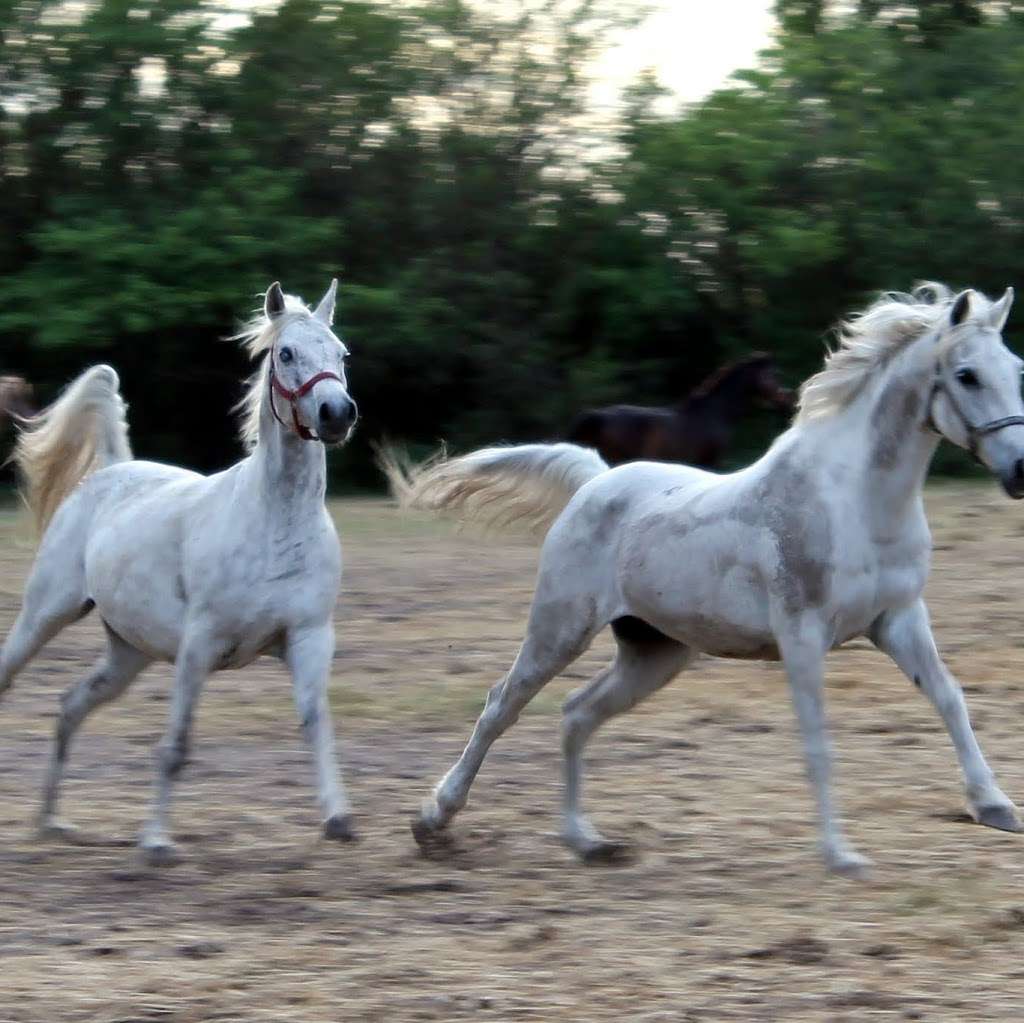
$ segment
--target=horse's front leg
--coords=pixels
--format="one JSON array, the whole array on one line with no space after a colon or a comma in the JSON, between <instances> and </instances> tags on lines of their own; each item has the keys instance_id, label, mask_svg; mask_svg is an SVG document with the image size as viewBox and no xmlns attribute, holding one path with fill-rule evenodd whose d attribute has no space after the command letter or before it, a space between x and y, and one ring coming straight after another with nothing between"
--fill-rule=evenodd
<instances>
[{"instance_id":1,"label":"horse's front leg","mask_svg":"<svg viewBox=\"0 0 1024 1023\"><path fill-rule=\"evenodd\" d=\"M175 680L167 729L157 748L157 776L150 817L142 832L140 846L150 863L157 865L172 863L177 859L176 848L168 833L168 815L173 783L186 762L191 743L191 734L194 712L203 684L216 663L219 648L206 633L197 633L184 638L175 663Z\"/></svg>"},{"instance_id":2,"label":"horse's front leg","mask_svg":"<svg viewBox=\"0 0 1024 1023\"><path fill-rule=\"evenodd\" d=\"M356 840L350 807L341 780L334 749L334 739L327 690L334 647L334 636L331 623L320 626L291 631L286 638L285 659L293 678L295 702L302 730L314 756L318 799L326 838L342 841Z\"/></svg>"},{"instance_id":3,"label":"horse's front leg","mask_svg":"<svg viewBox=\"0 0 1024 1023\"><path fill-rule=\"evenodd\" d=\"M779 637L779 645L790 685L792 698L803 741L807 773L816 798L819 821L821 851L827 868L834 873L857 876L871 866L871 861L856 852L845 837L832 795L831 786L832 759L830 742L824 714L823 683L825 646L816 629L800 628L796 622Z\"/></svg>"},{"instance_id":4,"label":"horse's front leg","mask_svg":"<svg viewBox=\"0 0 1024 1023\"><path fill-rule=\"evenodd\" d=\"M876 620L870 634L875 645L890 656L907 677L923 690L941 716L956 749L964 779L969 810L978 823L1004 830L1017 832L1023 830L1014 805L996 783L994 774L985 759L972 728L961 688L941 659L934 641L925 604L921 599L908 607L887 611Z\"/></svg>"}]
</instances>

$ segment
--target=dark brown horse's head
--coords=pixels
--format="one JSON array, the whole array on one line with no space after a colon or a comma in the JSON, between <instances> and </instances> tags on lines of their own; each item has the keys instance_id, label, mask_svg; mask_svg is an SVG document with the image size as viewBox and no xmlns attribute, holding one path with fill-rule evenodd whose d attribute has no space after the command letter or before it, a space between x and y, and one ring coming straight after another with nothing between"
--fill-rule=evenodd
<instances>
[{"instance_id":1,"label":"dark brown horse's head","mask_svg":"<svg viewBox=\"0 0 1024 1023\"><path fill-rule=\"evenodd\" d=\"M778 367L774 357L766 353L757 352L733 364L734 371L744 376L749 393L758 403L770 408L789 413L793 407L794 396L792 391L782 385L779 375Z\"/></svg>"},{"instance_id":2,"label":"dark brown horse's head","mask_svg":"<svg viewBox=\"0 0 1024 1023\"><path fill-rule=\"evenodd\" d=\"M0 420L7 416L14 418L28 418L35 414L36 410L33 399L33 389L30 383L20 376L0 376Z\"/></svg>"}]
</instances>

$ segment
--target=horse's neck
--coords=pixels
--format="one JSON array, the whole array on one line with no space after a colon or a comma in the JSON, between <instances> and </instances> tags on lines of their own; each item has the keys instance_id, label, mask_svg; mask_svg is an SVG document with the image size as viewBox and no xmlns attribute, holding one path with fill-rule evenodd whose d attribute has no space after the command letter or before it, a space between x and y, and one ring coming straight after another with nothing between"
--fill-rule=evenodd
<instances>
[{"instance_id":1,"label":"horse's neck","mask_svg":"<svg viewBox=\"0 0 1024 1023\"><path fill-rule=\"evenodd\" d=\"M248 469L258 491L263 508L269 516L282 514L291 520L304 512L318 514L324 503L326 480L326 460L324 446L318 442L303 440L290 430L282 426L272 415L267 398L262 409L258 442L249 460Z\"/></svg>"},{"instance_id":2,"label":"horse's neck","mask_svg":"<svg viewBox=\"0 0 1024 1023\"><path fill-rule=\"evenodd\" d=\"M884 375L854 400L849 407L822 424L817 451L821 465L842 466L843 475L859 482L858 500L871 520L895 524L903 515L919 515L922 490L939 438L925 427L934 381L931 365L934 356L919 343L895 362Z\"/></svg>"},{"instance_id":3,"label":"horse's neck","mask_svg":"<svg viewBox=\"0 0 1024 1023\"><path fill-rule=\"evenodd\" d=\"M697 413L702 415L715 414L726 419L735 418L741 410L750 389L749 382L740 370L724 377L708 390L699 389L698 393L692 394L683 400L678 407L680 412Z\"/></svg>"}]
</instances>

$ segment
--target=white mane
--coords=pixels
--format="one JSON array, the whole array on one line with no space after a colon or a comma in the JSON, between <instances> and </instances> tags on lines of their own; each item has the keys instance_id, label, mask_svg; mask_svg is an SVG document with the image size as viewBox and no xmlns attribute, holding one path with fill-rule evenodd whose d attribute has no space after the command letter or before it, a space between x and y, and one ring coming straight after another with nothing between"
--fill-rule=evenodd
<instances>
[{"instance_id":1,"label":"white mane","mask_svg":"<svg viewBox=\"0 0 1024 1023\"><path fill-rule=\"evenodd\" d=\"M937 328L947 314L956 294L943 284L922 283L909 294L888 292L882 295L868 308L840 323L836 330L837 347L828 351L823 369L806 381L800 389L796 422L825 417L839 411L855 398L875 370L884 365L910 343ZM992 303L975 291L972 306L972 318Z\"/></svg>"},{"instance_id":2,"label":"white mane","mask_svg":"<svg viewBox=\"0 0 1024 1023\"><path fill-rule=\"evenodd\" d=\"M311 318L312 314L300 297L285 294L286 312L272 320L268 319L261 307L231 340L240 341L252 359L257 359L272 348L284 329L298 320ZM254 449L258 441L262 404L268 389L269 362L264 358L255 373L249 378L247 391L234 408L240 415L240 438L247 451Z\"/></svg>"}]
</instances>

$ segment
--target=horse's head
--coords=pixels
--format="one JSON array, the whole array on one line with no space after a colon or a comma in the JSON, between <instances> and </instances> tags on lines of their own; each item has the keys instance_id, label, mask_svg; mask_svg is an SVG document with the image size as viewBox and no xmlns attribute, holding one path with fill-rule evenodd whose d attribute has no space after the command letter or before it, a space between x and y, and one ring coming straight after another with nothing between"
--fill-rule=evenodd
<instances>
[{"instance_id":1,"label":"horse's head","mask_svg":"<svg viewBox=\"0 0 1024 1023\"><path fill-rule=\"evenodd\" d=\"M779 377L778 367L773 357L764 353L756 353L745 362L750 395L762 405L788 413L793 409L793 392L783 386Z\"/></svg>"},{"instance_id":2,"label":"horse's head","mask_svg":"<svg viewBox=\"0 0 1024 1023\"><path fill-rule=\"evenodd\" d=\"M348 393L344 361L348 351L332 330L337 281L333 280L326 293L312 314L295 315L287 310L285 296L276 281L267 291L264 308L267 319L272 322L287 315L268 355L272 408L280 421L304 439L321 441L326 444L343 444L351 434L357 419L357 405Z\"/></svg>"},{"instance_id":3,"label":"horse's head","mask_svg":"<svg viewBox=\"0 0 1024 1023\"><path fill-rule=\"evenodd\" d=\"M1013 299L1013 288L1009 288L1000 300L993 303L971 290L962 292L951 304L949 316L940 333L937 375L930 403L930 424L942 436L968 451L998 476L1008 495L1016 499L1024 497L1024 404L1021 393L1021 371L1024 363L1006 347L1001 336Z\"/></svg>"},{"instance_id":4,"label":"horse's head","mask_svg":"<svg viewBox=\"0 0 1024 1023\"><path fill-rule=\"evenodd\" d=\"M31 417L36 411L33 401L33 389L27 380L18 376L0 376L0 416L9 414L14 417L23 419Z\"/></svg>"}]
</instances>

